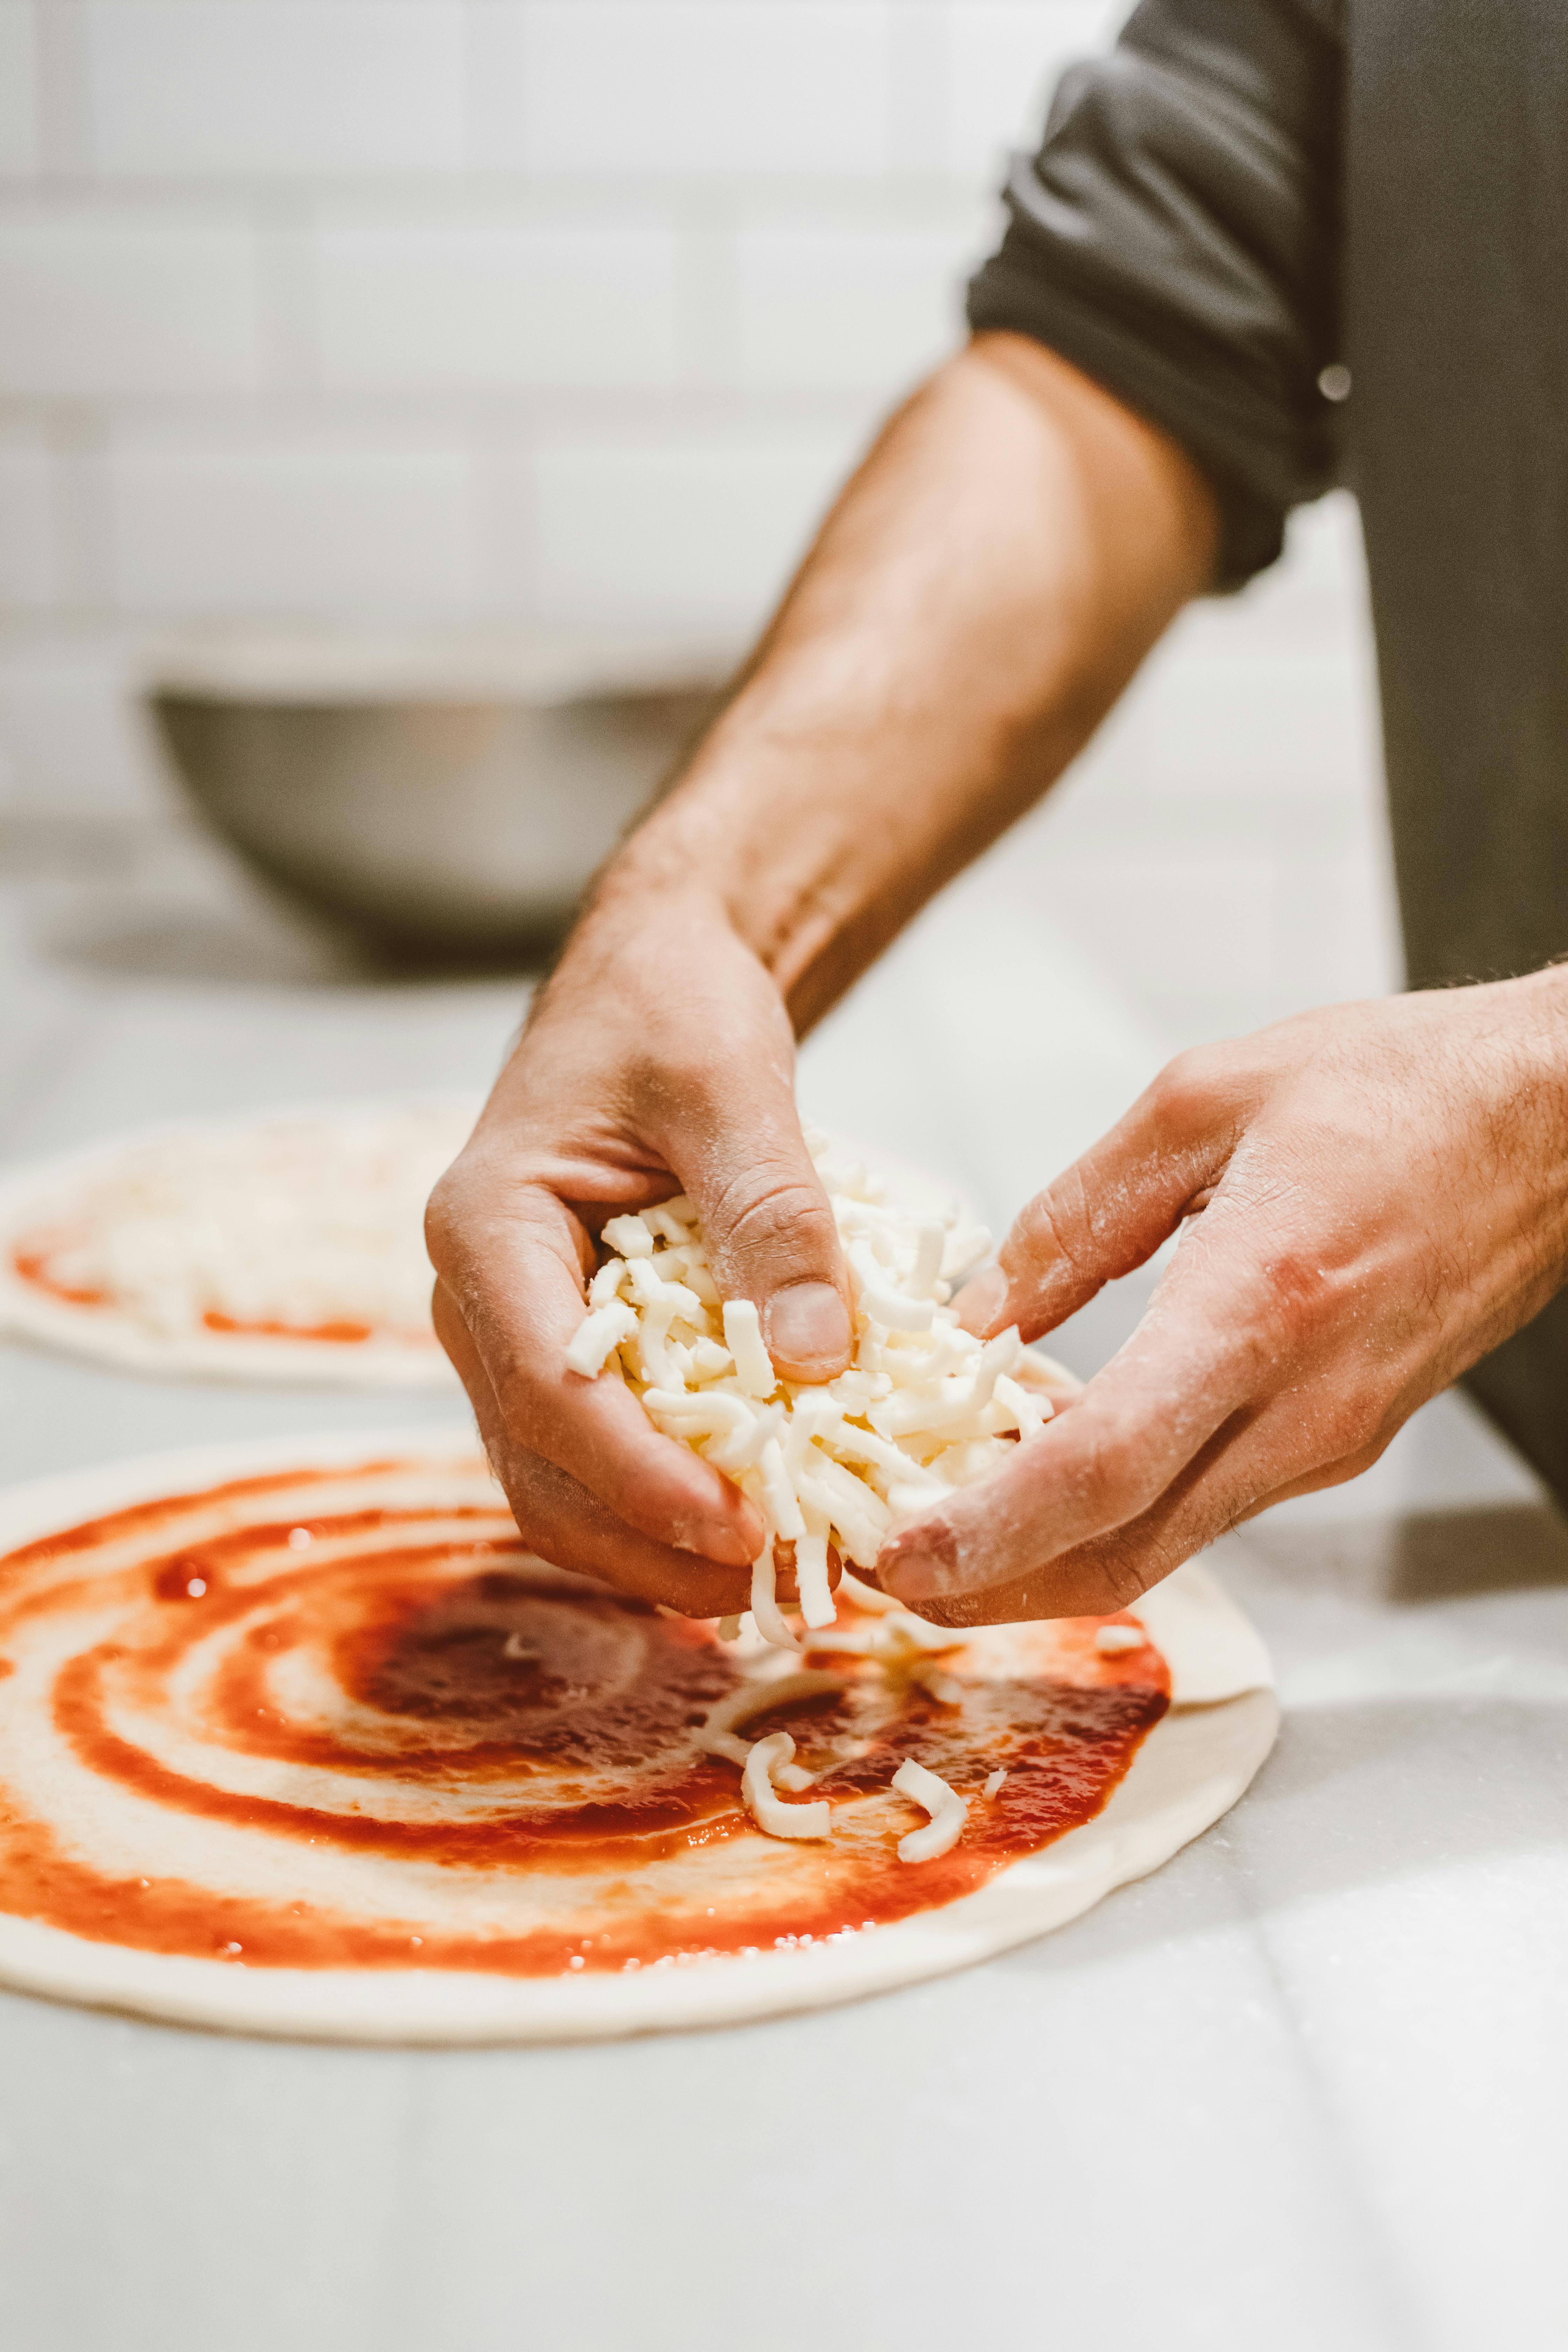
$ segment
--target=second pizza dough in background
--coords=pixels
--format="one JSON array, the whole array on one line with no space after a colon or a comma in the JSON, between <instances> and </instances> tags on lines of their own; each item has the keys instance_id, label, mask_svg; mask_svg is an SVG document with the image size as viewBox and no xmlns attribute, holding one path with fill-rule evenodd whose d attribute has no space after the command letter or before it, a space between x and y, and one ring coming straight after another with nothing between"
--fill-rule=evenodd
<instances>
[{"instance_id":1,"label":"second pizza dough in background","mask_svg":"<svg viewBox=\"0 0 1568 2352\"><path fill-rule=\"evenodd\" d=\"M429 1324L430 1270L423 1244L423 1211L431 1188L467 1139L479 1111L478 1098L448 1097L278 1112L149 1129L52 1160L23 1164L0 1180L0 1329L124 1369L162 1376L358 1386L456 1388L456 1379Z\"/></svg>"}]
</instances>

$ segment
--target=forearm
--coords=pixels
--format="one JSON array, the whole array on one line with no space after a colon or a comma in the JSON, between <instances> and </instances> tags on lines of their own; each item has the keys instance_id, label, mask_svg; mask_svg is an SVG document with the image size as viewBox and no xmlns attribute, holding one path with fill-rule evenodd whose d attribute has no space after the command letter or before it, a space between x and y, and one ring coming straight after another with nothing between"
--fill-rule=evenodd
<instances>
[{"instance_id":1,"label":"forearm","mask_svg":"<svg viewBox=\"0 0 1568 2352\"><path fill-rule=\"evenodd\" d=\"M679 785L605 874L587 928L610 927L651 893L690 899L733 928L770 971L801 1033L818 1018L925 900L1038 797L1085 742L1172 616L1211 576L1216 529L1213 495L1184 453L1051 353L1016 336L984 336L949 364L894 418L837 502L732 699Z\"/></svg>"}]
</instances>

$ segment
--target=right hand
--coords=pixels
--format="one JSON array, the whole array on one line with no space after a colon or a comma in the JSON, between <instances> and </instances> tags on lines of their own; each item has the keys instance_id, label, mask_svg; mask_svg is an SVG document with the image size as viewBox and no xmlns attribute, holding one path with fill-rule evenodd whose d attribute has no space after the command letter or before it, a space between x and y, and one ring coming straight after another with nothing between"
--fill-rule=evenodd
<instances>
[{"instance_id":1,"label":"right hand","mask_svg":"<svg viewBox=\"0 0 1568 2352\"><path fill-rule=\"evenodd\" d=\"M760 1517L736 1486L684 1444L658 1432L632 1391L612 1375L590 1381L566 1370L563 1351L583 1319L596 1235L606 1218L686 1192L697 1206L721 1295L755 1302L773 1363L784 1378L824 1381L847 1367L852 1344L849 1295L832 1212L802 1137L794 1100L794 1038L788 1014L768 971L710 900L670 893L604 906L586 918L545 990L466 1148L435 1189L426 1217L437 1332L466 1385L489 1455L530 1546L546 1559L697 1616L746 1608L751 1566L764 1538Z\"/></svg>"}]
</instances>

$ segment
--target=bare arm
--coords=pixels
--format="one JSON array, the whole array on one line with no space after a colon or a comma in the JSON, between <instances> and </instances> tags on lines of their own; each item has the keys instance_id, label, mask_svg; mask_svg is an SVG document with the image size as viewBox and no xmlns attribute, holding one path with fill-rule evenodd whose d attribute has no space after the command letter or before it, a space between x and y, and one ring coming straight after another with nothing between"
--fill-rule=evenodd
<instances>
[{"instance_id":1,"label":"bare arm","mask_svg":"<svg viewBox=\"0 0 1568 2352\"><path fill-rule=\"evenodd\" d=\"M650 893L693 894L718 911L771 973L803 1035L931 895L1037 800L1084 744L1178 608L1205 585L1215 552L1214 500L1203 478L1177 446L1046 349L1013 335L983 336L897 414L842 496L752 661L740 694L702 746L679 792L636 836L605 879L595 919L614 919Z\"/></svg>"},{"instance_id":2,"label":"bare arm","mask_svg":"<svg viewBox=\"0 0 1568 2352\"><path fill-rule=\"evenodd\" d=\"M836 506L733 698L679 785L606 871L466 1150L431 1202L437 1319L526 1537L546 1556L700 1612L740 1606L761 1527L737 1490L689 1450L658 1435L618 1383L580 1381L563 1366L604 1217L685 1189L699 1205L725 1294L753 1298L779 1367L797 1378L828 1378L845 1363L850 1327L833 1223L800 1137L793 1103L793 1040L819 1017L924 900L1040 795L1081 746L1172 616L1210 577L1217 520L1205 482L1176 446L1045 349L1012 335L981 337L896 415Z\"/></svg>"}]
</instances>

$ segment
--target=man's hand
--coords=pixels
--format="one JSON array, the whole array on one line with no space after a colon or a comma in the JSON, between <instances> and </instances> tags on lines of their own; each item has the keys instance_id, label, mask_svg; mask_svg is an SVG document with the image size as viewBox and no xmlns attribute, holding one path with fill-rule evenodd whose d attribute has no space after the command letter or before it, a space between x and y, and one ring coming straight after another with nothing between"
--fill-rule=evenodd
<instances>
[{"instance_id":1,"label":"man's hand","mask_svg":"<svg viewBox=\"0 0 1568 2352\"><path fill-rule=\"evenodd\" d=\"M1000 1473L890 1543L878 1566L886 1591L948 1625L1105 1612L1122 1607L1217 1535L1278 1499L1348 1479L1374 1462L1412 1412L1538 1312L1568 1275L1568 973L1553 970L1521 981L1323 1009L1238 1042L1189 1052L1170 1066L1114 1130L1022 1213L999 1259L960 1297L962 1319L981 1334L1017 1322L1027 1339L1047 1332L1186 1223L1138 1332L1079 1396Z\"/></svg>"},{"instance_id":2,"label":"man's hand","mask_svg":"<svg viewBox=\"0 0 1568 2352\"><path fill-rule=\"evenodd\" d=\"M698 1206L721 1294L757 1304L769 1352L786 1378L829 1379L847 1364L851 1333L847 1292L832 1213L803 1141L793 1098L794 1039L776 986L723 919L696 896L608 903L580 932L463 1153L436 1190L427 1219L437 1332L466 1383L488 1451L528 1542L545 1558L699 1615L744 1609L763 1524L737 1487L684 1445L657 1431L633 1393L615 1379L587 1381L566 1370L563 1352L582 1321L596 1232L607 1217L686 1192Z\"/></svg>"},{"instance_id":3,"label":"man's hand","mask_svg":"<svg viewBox=\"0 0 1568 2352\"><path fill-rule=\"evenodd\" d=\"M697 1202L721 1286L757 1302L773 1361L789 1377L826 1380L844 1366L851 1332L833 1220L803 1145L793 1104L794 1039L821 1016L927 898L1037 799L1085 740L1174 612L1211 577L1219 525L1214 495L1184 451L1054 354L1016 335L989 335L955 357L894 418L831 514L730 705L672 792L606 871L469 1146L434 1195L427 1234L437 1272L436 1328L468 1387L488 1447L528 1540L548 1558L697 1614L742 1608L763 1528L740 1492L689 1449L659 1434L624 1386L569 1374L563 1354L582 1317L594 1235L607 1215L685 1191Z\"/></svg>"}]
</instances>

